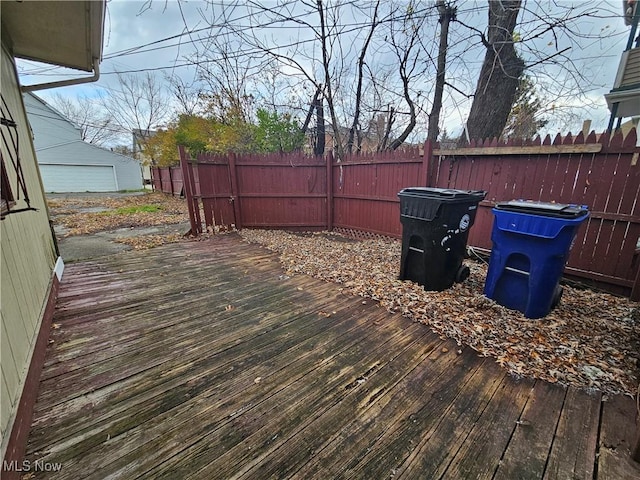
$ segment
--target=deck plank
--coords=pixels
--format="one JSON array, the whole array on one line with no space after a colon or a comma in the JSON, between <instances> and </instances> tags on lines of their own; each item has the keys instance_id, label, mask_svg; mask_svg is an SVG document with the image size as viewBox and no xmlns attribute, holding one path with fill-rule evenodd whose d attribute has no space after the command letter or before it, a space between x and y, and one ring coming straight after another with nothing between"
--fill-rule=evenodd
<instances>
[{"instance_id":1,"label":"deck plank","mask_svg":"<svg viewBox=\"0 0 640 480\"><path fill-rule=\"evenodd\" d=\"M590 393L569 387L551 449L544 479L559 479L563 478L580 479L593 479L594 472L601 403L601 393Z\"/></svg>"},{"instance_id":2,"label":"deck plank","mask_svg":"<svg viewBox=\"0 0 640 480\"><path fill-rule=\"evenodd\" d=\"M449 406L436 417L433 423L420 440L411 453L397 469L396 474L397 478L411 479L417 476L425 478L436 478L445 471L453 456L459 449L473 427L505 379L506 372L500 370L493 362L485 361L483 368L479 370L464 388L460 390Z\"/></svg>"},{"instance_id":3,"label":"deck plank","mask_svg":"<svg viewBox=\"0 0 640 480\"><path fill-rule=\"evenodd\" d=\"M597 475L597 480L635 480L640 478L640 463L634 461L631 457L631 450L634 445L637 426L636 413L636 404L635 399L625 396L614 396L603 400L601 432L599 441Z\"/></svg>"},{"instance_id":4,"label":"deck plank","mask_svg":"<svg viewBox=\"0 0 640 480\"><path fill-rule=\"evenodd\" d=\"M516 427L516 422L520 416L533 385L533 381L529 379L516 379L509 377L505 377L462 443L459 448L452 456L451 462L447 465L447 461L443 462L438 470L437 478L442 474L448 478L472 478L476 479L491 478L497 469L501 458ZM474 395L474 391L467 391L466 395Z\"/></svg>"},{"instance_id":5,"label":"deck plank","mask_svg":"<svg viewBox=\"0 0 640 480\"><path fill-rule=\"evenodd\" d=\"M315 341L308 345L301 344L286 358L274 359L275 364L283 367L274 369L269 366L270 358L265 364L260 358L233 381L228 380L219 388L214 388L200 395L197 401L203 408L177 408L157 416L134 429L126 435L125 443L119 445L118 452L119 458L105 467L106 471L114 471L119 475L128 474L132 471L143 473L158 463L163 463L204 438L218 438L218 431L226 427L241 413L251 412L271 397L289 388L291 384L304 385L309 383L301 380L318 379L319 383L313 385L316 396L338 367L349 366L358 347L366 338L360 330L356 329L343 336L332 335L321 343ZM88 465L101 464L103 460L97 458ZM224 448L229 448L230 444L222 438ZM259 377L259 383L254 382Z\"/></svg>"},{"instance_id":6,"label":"deck plank","mask_svg":"<svg viewBox=\"0 0 640 480\"><path fill-rule=\"evenodd\" d=\"M356 417L379 397L380 392L386 389L398 393L398 398L402 398L402 393L395 388L405 377L408 369L412 369L425 362L435 370L448 368L455 359L453 355L445 356L436 348L440 343L434 338L431 342L414 342L405 350L389 351L386 363L379 364L375 372L364 371L360 382L352 380L340 389L341 398L321 408L314 409L304 417L294 419L299 423L289 436L279 442L261 450L255 457L236 466L233 452L221 461L230 461L232 466L245 478L257 478L286 477L293 474L303 465L315 458L317 452L323 443L352 418ZM211 475L218 468L225 468L216 461L192 476Z\"/></svg>"},{"instance_id":7,"label":"deck plank","mask_svg":"<svg viewBox=\"0 0 640 480\"><path fill-rule=\"evenodd\" d=\"M493 480L532 479L538 479L543 477L547 463L549 452L564 403L567 389L560 386L541 381L537 381L522 413L517 422L517 427Z\"/></svg>"},{"instance_id":8,"label":"deck plank","mask_svg":"<svg viewBox=\"0 0 640 480\"><path fill-rule=\"evenodd\" d=\"M393 475L418 442L425 436L429 428L441 415L453 399L473 381L484 362L478 358L474 351L468 350L454 358L453 362L442 371L435 370L436 375L426 375L416 369L413 376L407 380L415 386L412 390L415 395L409 395L406 402L404 396L395 399L386 408L387 415L383 415L382 429L374 427L377 422L375 416L365 417L360 420L360 426L368 426L364 430L354 429L356 433L365 434L363 439L355 443L354 447L346 450L350 453L343 463L339 461L329 466L328 471L336 475L352 476L358 478L381 478ZM450 355L457 355L453 347ZM345 435L352 434L350 427Z\"/></svg>"},{"instance_id":9,"label":"deck plank","mask_svg":"<svg viewBox=\"0 0 640 480\"><path fill-rule=\"evenodd\" d=\"M343 293L338 286L302 275L288 277L281 268L277 256L230 234L208 240L163 246L144 252L132 251L66 266L27 448L27 459L63 463L60 473L34 472L33 478L303 478L532 478L637 478L637 469L627 456L635 408L629 398L613 397L602 403L600 397L534 380L512 378L489 358L481 358L472 350L436 336L425 326L384 310L375 303Z\"/></svg>"},{"instance_id":10,"label":"deck plank","mask_svg":"<svg viewBox=\"0 0 640 480\"><path fill-rule=\"evenodd\" d=\"M356 389L368 389L362 383L372 383L373 379L383 375L390 362L406 360L415 354L416 343L421 343L420 349L425 350L424 336L418 336L407 328L405 334L397 335L385 342L376 345L369 341L358 346L359 352L353 349L345 350L329 362L325 362L312 372L312 380L301 378L287 386L266 401L244 411L221 429L201 439L188 454L179 456L178 468L169 465L163 465L162 473L153 471L154 478L185 478L187 474L195 472L192 476L204 478L220 475L224 478L250 464L253 457L281 448L281 443L293 441L296 433L304 429L310 411L317 412L325 411L338 405ZM352 368L358 364L370 367L365 372ZM363 360L354 365L354 354Z\"/></svg>"},{"instance_id":11,"label":"deck plank","mask_svg":"<svg viewBox=\"0 0 640 480\"><path fill-rule=\"evenodd\" d=\"M185 355L170 357L169 361L135 375L113 383L98 394L84 395L43 412L33 423L37 430L32 433L34 448L39 448L35 443L39 438L46 442L51 441L50 425L55 424L55 439L61 439L70 432L78 432L76 421L83 418L85 408L91 407L93 414L91 420L85 420L85 431L100 426L101 430L113 429L113 424L121 416L135 415L146 403L155 399L162 404L162 397L170 392L175 394L177 390L184 390L184 394L194 395L212 382L232 378L239 368L245 368L258 357L273 357L294 347L299 350L306 347L306 343L315 346L321 341L316 337L326 329L326 323L317 320L317 313L288 319L286 312L282 311L279 316L280 325L274 325L270 333L264 330L270 326L262 322L258 338L246 335L240 336L238 330L233 330L233 337L225 336L226 342L217 344L207 336L200 336L208 352L203 352L201 347ZM290 333L294 328L297 334L294 338ZM339 328L349 320L336 324ZM356 331L352 333L356 338L361 332ZM357 328L353 326L347 333ZM218 350L213 349L218 344Z\"/></svg>"}]
</instances>

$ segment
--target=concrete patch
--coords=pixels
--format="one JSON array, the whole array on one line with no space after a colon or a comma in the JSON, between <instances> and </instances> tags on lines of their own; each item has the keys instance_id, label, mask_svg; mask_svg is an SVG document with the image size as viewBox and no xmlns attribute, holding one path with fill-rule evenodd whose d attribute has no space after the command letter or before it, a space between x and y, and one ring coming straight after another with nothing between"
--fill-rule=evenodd
<instances>
[{"instance_id":1,"label":"concrete patch","mask_svg":"<svg viewBox=\"0 0 640 480\"><path fill-rule=\"evenodd\" d=\"M58 244L61 255L65 263L96 258L115 254L123 251L130 250L130 246L117 242L117 238L131 238L141 236L152 235L185 234L190 228L190 223L173 224L147 227L123 228L111 231L98 232L91 235L71 236L58 239Z\"/></svg>"},{"instance_id":2,"label":"concrete patch","mask_svg":"<svg viewBox=\"0 0 640 480\"><path fill-rule=\"evenodd\" d=\"M103 256L110 255L132 249L128 245L115 242L101 234L89 235L67 237L59 240L58 243L61 256L66 264L67 263L95 258Z\"/></svg>"}]
</instances>

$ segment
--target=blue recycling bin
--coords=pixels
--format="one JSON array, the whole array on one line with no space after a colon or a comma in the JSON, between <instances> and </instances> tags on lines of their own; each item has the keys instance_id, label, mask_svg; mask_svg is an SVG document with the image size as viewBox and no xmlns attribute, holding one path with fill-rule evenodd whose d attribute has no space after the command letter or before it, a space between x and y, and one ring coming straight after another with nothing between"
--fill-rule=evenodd
<instances>
[{"instance_id":1,"label":"blue recycling bin","mask_svg":"<svg viewBox=\"0 0 640 480\"><path fill-rule=\"evenodd\" d=\"M497 204L492 210L495 217L491 236L493 244L484 291L485 295L505 307L520 311L528 318L543 318L559 303L562 293L562 289L559 284L570 249L579 227L590 216L586 206L514 200Z\"/></svg>"}]
</instances>

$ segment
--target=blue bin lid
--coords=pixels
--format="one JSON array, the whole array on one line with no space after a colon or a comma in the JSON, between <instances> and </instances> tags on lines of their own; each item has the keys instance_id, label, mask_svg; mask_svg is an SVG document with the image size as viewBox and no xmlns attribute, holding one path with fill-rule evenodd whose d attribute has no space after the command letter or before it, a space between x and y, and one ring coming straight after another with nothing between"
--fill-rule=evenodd
<instances>
[{"instance_id":1,"label":"blue bin lid","mask_svg":"<svg viewBox=\"0 0 640 480\"><path fill-rule=\"evenodd\" d=\"M486 195L486 191L478 190L469 190L447 189L432 187L409 187L401 190L398 194L398 196L415 197L443 201L482 201Z\"/></svg>"},{"instance_id":2,"label":"blue bin lid","mask_svg":"<svg viewBox=\"0 0 640 480\"><path fill-rule=\"evenodd\" d=\"M495 205L495 209L533 215L570 219L584 216L589 213L587 206L583 205L568 204L544 202L540 202L524 200L514 200L506 202L500 202Z\"/></svg>"}]
</instances>

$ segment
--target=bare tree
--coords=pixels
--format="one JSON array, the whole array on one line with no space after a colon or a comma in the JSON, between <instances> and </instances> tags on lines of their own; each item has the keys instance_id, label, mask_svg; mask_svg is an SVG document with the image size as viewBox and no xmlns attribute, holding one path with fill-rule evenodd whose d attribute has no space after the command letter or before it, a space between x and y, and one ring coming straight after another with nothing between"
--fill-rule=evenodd
<instances>
[{"instance_id":1,"label":"bare tree","mask_svg":"<svg viewBox=\"0 0 640 480\"><path fill-rule=\"evenodd\" d=\"M410 5L400 22L390 22L389 42L397 59L398 73L401 80L403 97L409 109L409 120L400 134L393 140L389 142L388 149L395 150L405 142L415 127L417 119L416 93L411 88L412 83L423 73L418 70L420 62L419 44L425 19L425 15L416 15L414 6ZM393 111L389 120L389 127L393 122Z\"/></svg>"},{"instance_id":2,"label":"bare tree","mask_svg":"<svg viewBox=\"0 0 640 480\"><path fill-rule=\"evenodd\" d=\"M516 90L523 73L527 72L549 105L554 105L554 117L578 104L588 105L593 103L589 94L598 87L593 78L601 68L603 62L592 62L598 55L593 47L601 44L616 32L608 26L602 29L590 30L590 24L599 19L620 17L616 8L606 4L589 2L523 2L519 0L488 1L488 26L485 33L472 25L461 24L478 37L484 50L484 58L467 123L468 138L481 138L500 137L515 98ZM588 44L592 49L584 48Z\"/></svg>"},{"instance_id":3,"label":"bare tree","mask_svg":"<svg viewBox=\"0 0 640 480\"><path fill-rule=\"evenodd\" d=\"M253 114L254 106L254 97L251 86L264 65L264 61L257 58L242 57L236 53L241 50L241 45L228 34L221 34L206 39L203 45L194 58L194 63L197 67L198 78L205 86L202 91L201 96L205 103L207 113L222 121L233 118L246 122L250 120Z\"/></svg>"},{"instance_id":4,"label":"bare tree","mask_svg":"<svg viewBox=\"0 0 640 480\"><path fill-rule=\"evenodd\" d=\"M435 91L432 103L432 108L429 115L427 137L432 143L437 141L439 134L439 123L445 84L446 62L446 57L448 48L449 30L450 22L455 21L456 17L457 9L452 3L445 4L445 0L436 0L439 15L440 31L436 76L435 87Z\"/></svg>"},{"instance_id":5,"label":"bare tree","mask_svg":"<svg viewBox=\"0 0 640 480\"><path fill-rule=\"evenodd\" d=\"M334 99L334 95L331 72L330 32L328 27L325 22L326 12L322 0L317 0L317 11L320 22L319 37L321 45L322 55L322 62L324 77L324 95L328 105L333 127L333 133L338 162L344 157L345 150L342 140L340 129L340 124L337 117Z\"/></svg>"},{"instance_id":6,"label":"bare tree","mask_svg":"<svg viewBox=\"0 0 640 480\"><path fill-rule=\"evenodd\" d=\"M287 109L304 114L315 90L321 89L336 154L340 159L345 153L361 150L365 141L382 149L396 148L408 141L423 140L425 129L429 138L436 139L443 120L455 113L462 124L469 108L468 126L472 136L499 136L510 109L520 74L526 69L540 92L560 110L571 96L587 93L584 68L565 54L582 40L603 38L607 31L584 34L580 21L599 15L608 15L606 8L553 2L546 6L537 1L507 0L455 4L455 0L412 0L408 2L355 2L348 0L276 0L269 2L256 0L224 2L210 0L206 7L199 10L207 28L194 29L188 36L197 50L189 59L197 71L195 87L202 90L198 106L206 105L207 113L221 119L228 118L231 111L244 122L254 122L257 108L268 105L274 110ZM198 96L185 94L187 85L177 85L177 98L185 112L193 112L196 107L185 102ZM477 14L488 12L486 25Z\"/></svg>"},{"instance_id":7,"label":"bare tree","mask_svg":"<svg viewBox=\"0 0 640 480\"><path fill-rule=\"evenodd\" d=\"M201 112L203 108L202 102L203 88L195 81L187 82L178 75L174 75L166 77L171 92L178 105L177 114L195 115Z\"/></svg>"},{"instance_id":8,"label":"bare tree","mask_svg":"<svg viewBox=\"0 0 640 480\"><path fill-rule=\"evenodd\" d=\"M55 108L78 128L80 129L82 140L89 143L99 146L105 146L114 141L120 136L121 130L115 123L113 119L100 109L96 102L88 97L84 96L80 96L75 99L65 98L57 92L51 100L51 104Z\"/></svg>"},{"instance_id":9,"label":"bare tree","mask_svg":"<svg viewBox=\"0 0 640 480\"><path fill-rule=\"evenodd\" d=\"M360 119L362 99L365 60L368 49L376 29L380 24L378 17L378 12L380 1L378 0L375 5L371 23L368 34L358 56L357 67L357 83L355 95L355 108L351 127L349 131L346 148L347 152L352 152L355 138L357 133L357 151L361 150Z\"/></svg>"},{"instance_id":10,"label":"bare tree","mask_svg":"<svg viewBox=\"0 0 640 480\"><path fill-rule=\"evenodd\" d=\"M134 133L143 142L149 138L153 130L165 123L168 119L171 109L168 98L161 83L148 71L144 76L139 76L118 74L118 86L109 90L109 94L101 97L102 106L115 123L123 132Z\"/></svg>"}]
</instances>

